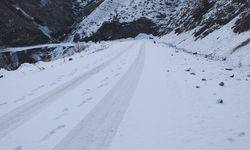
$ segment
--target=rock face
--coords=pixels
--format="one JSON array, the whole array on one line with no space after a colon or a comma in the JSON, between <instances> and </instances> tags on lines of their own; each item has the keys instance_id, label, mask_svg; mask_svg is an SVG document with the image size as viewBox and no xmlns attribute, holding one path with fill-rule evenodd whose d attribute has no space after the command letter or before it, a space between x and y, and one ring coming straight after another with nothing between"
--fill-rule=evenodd
<instances>
[{"instance_id":1,"label":"rock face","mask_svg":"<svg viewBox=\"0 0 250 150\"><path fill-rule=\"evenodd\" d=\"M1 20L0 22L1 28L6 30L0 30L1 34L1 39L6 46L25 46L39 44L48 43L49 41L54 42L58 41L62 37L66 34L70 32L69 26L73 24L74 22L73 10L71 9L73 0L68 3L63 2L64 0L61 1L57 0L53 1L47 0L27 0L23 1L11 0L1 0L0 3Z\"/></svg>"},{"instance_id":2,"label":"rock face","mask_svg":"<svg viewBox=\"0 0 250 150\"><path fill-rule=\"evenodd\" d=\"M82 40L84 41L92 41L96 42L102 40L112 40L131 37L136 37L138 34L143 33L157 35L158 33L158 27L155 23L150 20L146 18L141 18L137 20L132 22L126 23L120 23L117 21L108 22L104 22L102 26L98 29L98 31L91 36L86 38ZM76 35L75 40L76 41L78 41L79 40Z\"/></svg>"},{"instance_id":3,"label":"rock face","mask_svg":"<svg viewBox=\"0 0 250 150\"><path fill-rule=\"evenodd\" d=\"M39 44L60 42L66 39L73 39L76 41L86 41L91 40L95 41L104 40L110 40L130 37L134 37L140 33L144 33L158 35L163 35L173 31L179 34L197 28L193 35L198 38L202 38L226 24L239 15L239 17L233 28L235 33L241 33L250 30L250 0L164 0L149 1L147 0L133 0L129 1L111 0L0 0L0 12L1 16L0 23L0 48L7 47L29 46Z\"/></svg>"},{"instance_id":4,"label":"rock face","mask_svg":"<svg viewBox=\"0 0 250 150\"><path fill-rule=\"evenodd\" d=\"M0 46L11 47L23 46L27 46L52 42L59 42L65 39L65 38L75 27L77 22L81 21L81 19L84 15L88 15L104 0L91 1L89 0L84 3L76 2L76 0L0 0L0 12L1 16L0 23ZM81 11L84 9L86 11Z\"/></svg>"},{"instance_id":5,"label":"rock face","mask_svg":"<svg viewBox=\"0 0 250 150\"><path fill-rule=\"evenodd\" d=\"M130 4L121 2L118 4L113 1L106 1L102 5L101 10L94 11L96 15L92 14L83 20L84 24L81 24L81 29L76 29L77 34L75 34L75 41L83 41L90 40L99 41L96 39L103 40L127 37L133 37L137 34L128 34L122 30L126 30L137 33L138 31L133 30L133 26L134 22L138 21L142 18L146 18L156 25L150 26L151 30L150 31L141 30L140 33L148 33L156 35L162 35L167 34L173 31L178 34L195 29L193 35L196 39L203 38L214 31L222 27L238 16L238 19L232 28L235 33L241 33L250 30L250 0L176 0L154 1L138 0L132 0ZM112 29L119 32L120 36L108 35L111 33L115 34L118 32L110 31ZM106 14L105 19L101 17L97 20L97 16L102 16L102 12ZM110 9L109 5L115 5Z\"/></svg>"},{"instance_id":6,"label":"rock face","mask_svg":"<svg viewBox=\"0 0 250 150\"><path fill-rule=\"evenodd\" d=\"M245 12L239 17L241 18L237 20L235 24L234 31L236 33L240 33L250 30L250 10L249 10Z\"/></svg>"},{"instance_id":7,"label":"rock face","mask_svg":"<svg viewBox=\"0 0 250 150\"><path fill-rule=\"evenodd\" d=\"M0 68L3 68L7 70L14 70L18 68L21 64L26 63L35 63L39 61L43 61L47 62L53 60L67 56L72 55L72 53L74 53L78 51L76 47L74 46L63 46L57 45L59 46L49 47L43 47L26 50L22 51L12 52L6 52L0 53Z\"/></svg>"},{"instance_id":8,"label":"rock face","mask_svg":"<svg viewBox=\"0 0 250 150\"><path fill-rule=\"evenodd\" d=\"M169 29L163 32L168 33L173 30L179 34L193 29L198 28L193 34L196 38L203 38L215 30L220 28L228 23L233 19L238 16L241 18L235 23L234 30L235 33L241 33L250 30L250 23L249 19L250 15L250 0L229 0L231 1L223 0L190 0L186 2L187 7L181 8L181 11L173 15L173 16L168 24L167 29Z\"/></svg>"},{"instance_id":9,"label":"rock face","mask_svg":"<svg viewBox=\"0 0 250 150\"><path fill-rule=\"evenodd\" d=\"M21 51L13 53L10 52L0 53L0 64L1 68L5 68L7 70L14 70L18 68L22 63L34 63L41 60L41 61L45 61L46 57L49 57L45 55L48 53L43 49L30 49L32 50L25 51Z\"/></svg>"},{"instance_id":10,"label":"rock face","mask_svg":"<svg viewBox=\"0 0 250 150\"><path fill-rule=\"evenodd\" d=\"M0 41L1 46L9 47L10 45L11 47L18 46L22 46L36 44L46 43L50 40L47 36L42 33L42 31L35 27L32 22L27 19L22 13L20 10L16 9L15 5L14 7L14 2L7 0L1 0L0 3L0 12L1 16L0 23Z\"/></svg>"}]
</instances>

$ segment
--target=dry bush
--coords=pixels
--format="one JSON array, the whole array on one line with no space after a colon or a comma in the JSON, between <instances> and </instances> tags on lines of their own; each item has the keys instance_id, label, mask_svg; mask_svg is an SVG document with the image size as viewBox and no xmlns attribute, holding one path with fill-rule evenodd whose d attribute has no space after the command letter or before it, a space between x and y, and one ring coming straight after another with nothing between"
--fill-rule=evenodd
<instances>
[{"instance_id":1,"label":"dry bush","mask_svg":"<svg viewBox=\"0 0 250 150\"><path fill-rule=\"evenodd\" d=\"M46 57L45 62L51 62L51 58L47 58Z\"/></svg>"},{"instance_id":2,"label":"dry bush","mask_svg":"<svg viewBox=\"0 0 250 150\"><path fill-rule=\"evenodd\" d=\"M45 68L37 65L36 63L31 63L38 68L40 70L45 70Z\"/></svg>"},{"instance_id":3,"label":"dry bush","mask_svg":"<svg viewBox=\"0 0 250 150\"><path fill-rule=\"evenodd\" d=\"M84 43L78 43L80 42L76 43L75 44L75 51L79 53L85 50L86 48L86 47Z\"/></svg>"}]
</instances>

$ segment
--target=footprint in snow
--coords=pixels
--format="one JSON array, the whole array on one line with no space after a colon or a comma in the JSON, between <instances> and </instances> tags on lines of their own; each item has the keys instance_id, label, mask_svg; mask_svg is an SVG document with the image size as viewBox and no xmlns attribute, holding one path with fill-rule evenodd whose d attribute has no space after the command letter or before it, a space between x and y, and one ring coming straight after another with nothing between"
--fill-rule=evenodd
<instances>
[{"instance_id":1,"label":"footprint in snow","mask_svg":"<svg viewBox=\"0 0 250 150\"><path fill-rule=\"evenodd\" d=\"M58 77L56 81L50 84L50 86L51 86L55 85L61 81L61 77L63 76L59 77Z\"/></svg>"},{"instance_id":2,"label":"footprint in snow","mask_svg":"<svg viewBox=\"0 0 250 150\"><path fill-rule=\"evenodd\" d=\"M39 87L35 89L34 89L28 94L26 96L22 96L24 97L18 99L13 102L16 103L25 99L26 97L31 96L35 94L35 92L44 87L44 85L43 85Z\"/></svg>"},{"instance_id":3,"label":"footprint in snow","mask_svg":"<svg viewBox=\"0 0 250 150\"><path fill-rule=\"evenodd\" d=\"M63 110L63 114L68 114L68 110L69 111L67 108Z\"/></svg>"},{"instance_id":4,"label":"footprint in snow","mask_svg":"<svg viewBox=\"0 0 250 150\"><path fill-rule=\"evenodd\" d=\"M68 114L69 110L69 108L68 110L67 108L63 110L61 114L56 117L55 120L57 120Z\"/></svg>"},{"instance_id":5,"label":"footprint in snow","mask_svg":"<svg viewBox=\"0 0 250 150\"><path fill-rule=\"evenodd\" d=\"M49 85L51 86L58 84L56 83L58 82L54 82Z\"/></svg>"},{"instance_id":6,"label":"footprint in snow","mask_svg":"<svg viewBox=\"0 0 250 150\"><path fill-rule=\"evenodd\" d=\"M35 94L34 93L31 93L27 96L31 96Z\"/></svg>"},{"instance_id":7,"label":"footprint in snow","mask_svg":"<svg viewBox=\"0 0 250 150\"><path fill-rule=\"evenodd\" d=\"M84 66L83 69L88 69L89 68L89 64L88 64Z\"/></svg>"},{"instance_id":8,"label":"footprint in snow","mask_svg":"<svg viewBox=\"0 0 250 150\"><path fill-rule=\"evenodd\" d=\"M93 99L91 96L90 98L86 98L88 99L82 101L82 103L77 107L80 107L85 103L88 101Z\"/></svg>"},{"instance_id":9,"label":"footprint in snow","mask_svg":"<svg viewBox=\"0 0 250 150\"><path fill-rule=\"evenodd\" d=\"M54 135L57 131L62 129L65 128L65 125L61 125L59 126L55 129L50 131L49 134L46 135L39 143L45 142L46 141L50 139L52 135Z\"/></svg>"},{"instance_id":10,"label":"footprint in snow","mask_svg":"<svg viewBox=\"0 0 250 150\"><path fill-rule=\"evenodd\" d=\"M227 139L229 142L233 142L236 141L232 138L228 138Z\"/></svg>"},{"instance_id":11,"label":"footprint in snow","mask_svg":"<svg viewBox=\"0 0 250 150\"><path fill-rule=\"evenodd\" d=\"M120 75L121 74L117 74L113 77L116 77Z\"/></svg>"},{"instance_id":12,"label":"footprint in snow","mask_svg":"<svg viewBox=\"0 0 250 150\"><path fill-rule=\"evenodd\" d=\"M77 68L73 70L69 75L70 76L74 75L78 70Z\"/></svg>"},{"instance_id":13,"label":"footprint in snow","mask_svg":"<svg viewBox=\"0 0 250 150\"><path fill-rule=\"evenodd\" d=\"M16 103L25 99L26 97L27 96L23 96L23 97L18 99L13 102Z\"/></svg>"},{"instance_id":14,"label":"footprint in snow","mask_svg":"<svg viewBox=\"0 0 250 150\"><path fill-rule=\"evenodd\" d=\"M84 93L81 95L83 96L91 91L89 90L91 89L86 89Z\"/></svg>"},{"instance_id":15,"label":"footprint in snow","mask_svg":"<svg viewBox=\"0 0 250 150\"><path fill-rule=\"evenodd\" d=\"M108 83L105 83L101 85L97 88L100 88L106 85L108 85Z\"/></svg>"},{"instance_id":16,"label":"footprint in snow","mask_svg":"<svg viewBox=\"0 0 250 150\"><path fill-rule=\"evenodd\" d=\"M32 90L32 92L35 92L44 87L44 85L41 86L37 88Z\"/></svg>"},{"instance_id":17,"label":"footprint in snow","mask_svg":"<svg viewBox=\"0 0 250 150\"><path fill-rule=\"evenodd\" d=\"M22 146L19 146L14 149L12 150L22 150Z\"/></svg>"},{"instance_id":18,"label":"footprint in snow","mask_svg":"<svg viewBox=\"0 0 250 150\"><path fill-rule=\"evenodd\" d=\"M6 105L8 102L3 102L5 103L1 103L0 106Z\"/></svg>"},{"instance_id":19,"label":"footprint in snow","mask_svg":"<svg viewBox=\"0 0 250 150\"><path fill-rule=\"evenodd\" d=\"M104 82L108 80L108 77L107 77L100 82Z\"/></svg>"}]
</instances>

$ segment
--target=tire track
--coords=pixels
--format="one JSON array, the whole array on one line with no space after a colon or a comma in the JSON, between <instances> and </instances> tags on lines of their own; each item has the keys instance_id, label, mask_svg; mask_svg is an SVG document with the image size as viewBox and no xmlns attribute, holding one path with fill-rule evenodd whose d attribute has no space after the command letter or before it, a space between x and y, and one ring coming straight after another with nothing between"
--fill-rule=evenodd
<instances>
[{"instance_id":1,"label":"tire track","mask_svg":"<svg viewBox=\"0 0 250 150\"><path fill-rule=\"evenodd\" d=\"M81 75L73 79L54 89L25 104L14 110L0 117L0 139L30 119L36 115L51 104L67 93L90 78L91 77L96 74L121 56L122 55L128 50L132 48L136 43L133 43L125 48L117 55L96 67Z\"/></svg>"},{"instance_id":2,"label":"tire track","mask_svg":"<svg viewBox=\"0 0 250 150\"><path fill-rule=\"evenodd\" d=\"M92 109L88 115L84 118L71 130L69 134L62 139L55 147L54 150L84 150L82 149L91 150L99 150L107 148L110 141L111 141L112 137L115 133L131 99L137 86L143 68L145 56L145 43L143 43L138 54L137 58L117 84L113 87L101 101Z\"/></svg>"}]
</instances>

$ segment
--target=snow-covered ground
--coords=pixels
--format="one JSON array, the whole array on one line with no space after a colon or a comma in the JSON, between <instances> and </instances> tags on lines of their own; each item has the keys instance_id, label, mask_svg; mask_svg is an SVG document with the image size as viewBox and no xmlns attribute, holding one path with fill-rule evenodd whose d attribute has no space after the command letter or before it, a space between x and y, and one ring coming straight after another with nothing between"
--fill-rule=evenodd
<instances>
[{"instance_id":1,"label":"snow-covered ground","mask_svg":"<svg viewBox=\"0 0 250 150\"><path fill-rule=\"evenodd\" d=\"M118 41L105 43L109 48L99 50L93 45L89 48L92 53L81 52L72 56L50 62L39 62L35 64L24 64L15 71L0 70L0 75L4 75L0 80L0 150L22 150L79 149L140 150L164 150L169 149L173 150L188 149L193 150L230 149L250 150L250 103L249 99L250 95L250 66L236 66L224 61L216 61L200 56L177 50L161 42L155 43L151 40L131 40L122 42ZM218 85L223 82L224 86Z\"/></svg>"},{"instance_id":2,"label":"snow-covered ground","mask_svg":"<svg viewBox=\"0 0 250 150\"><path fill-rule=\"evenodd\" d=\"M216 30L205 37L201 39L197 39L193 35L194 31L198 29L197 28L193 30L178 35L173 32L164 36L160 39L160 41L171 45L177 48L182 49L185 51L190 52L196 52L201 55L206 55L212 59L215 60L221 60L225 59L227 63L236 66L250 66L250 39L249 34L250 36L250 31L244 32L240 34L238 34L234 33L232 29L238 17L237 17L224 26L217 30ZM241 46L240 45L245 42L246 44Z\"/></svg>"}]
</instances>

